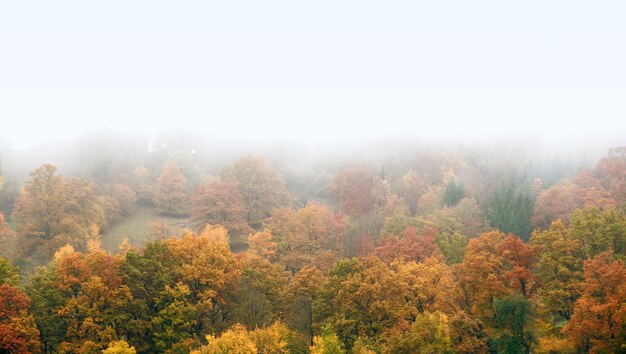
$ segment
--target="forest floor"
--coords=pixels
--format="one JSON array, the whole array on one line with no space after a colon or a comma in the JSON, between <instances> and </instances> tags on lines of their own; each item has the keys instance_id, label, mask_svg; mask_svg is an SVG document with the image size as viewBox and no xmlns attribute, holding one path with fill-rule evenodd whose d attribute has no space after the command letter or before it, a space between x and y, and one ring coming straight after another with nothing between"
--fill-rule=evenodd
<instances>
[{"instance_id":1,"label":"forest floor","mask_svg":"<svg viewBox=\"0 0 626 354\"><path fill-rule=\"evenodd\" d=\"M152 222L164 222L168 225L170 235L179 235L183 228L192 228L189 218L178 218L159 214L154 207L139 205L134 212L115 223L111 228L101 235L102 248L111 253L116 253L124 239L128 240L134 248L138 248L142 247L144 243L153 239L150 226Z\"/></svg>"}]
</instances>

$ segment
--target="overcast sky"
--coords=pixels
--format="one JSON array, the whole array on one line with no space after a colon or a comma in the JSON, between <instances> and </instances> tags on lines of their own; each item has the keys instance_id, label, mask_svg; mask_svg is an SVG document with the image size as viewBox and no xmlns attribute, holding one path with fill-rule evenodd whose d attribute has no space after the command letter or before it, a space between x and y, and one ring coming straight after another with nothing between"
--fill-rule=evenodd
<instances>
[{"instance_id":1,"label":"overcast sky","mask_svg":"<svg viewBox=\"0 0 626 354\"><path fill-rule=\"evenodd\" d=\"M548 138L577 136L626 142L626 2L622 1L314 1L19 1L0 1L0 135L19 146L28 146L43 140L76 136L83 131L103 128L152 132L176 127L205 133L250 138L296 137L303 140L351 140L362 136L465 135L480 139L494 135L528 134Z\"/></svg>"}]
</instances>

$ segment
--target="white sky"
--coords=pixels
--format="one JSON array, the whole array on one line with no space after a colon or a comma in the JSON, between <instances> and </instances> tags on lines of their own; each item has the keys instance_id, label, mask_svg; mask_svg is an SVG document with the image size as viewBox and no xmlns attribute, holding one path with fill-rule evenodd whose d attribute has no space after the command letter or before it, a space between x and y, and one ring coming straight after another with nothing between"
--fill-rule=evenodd
<instances>
[{"instance_id":1,"label":"white sky","mask_svg":"<svg viewBox=\"0 0 626 354\"><path fill-rule=\"evenodd\" d=\"M207 133L249 138L295 137L302 140L331 140L388 135L464 135L478 139L501 134L536 134L544 138L579 136L626 141L626 2L622 1L293 1L4 1L0 3L0 135L24 147L48 139L74 136L85 130L108 128L153 132L174 127Z\"/></svg>"}]
</instances>

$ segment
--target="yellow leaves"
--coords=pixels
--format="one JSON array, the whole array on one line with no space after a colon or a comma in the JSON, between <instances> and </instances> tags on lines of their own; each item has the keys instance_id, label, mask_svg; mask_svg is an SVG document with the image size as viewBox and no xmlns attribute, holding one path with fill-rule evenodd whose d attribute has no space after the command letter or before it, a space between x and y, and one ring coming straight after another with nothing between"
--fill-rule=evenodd
<instances>
[{"instance_id":1,"label":"yellow leaves","mask_svg":"<svg viewBox=\"0 0 626 354\"><path fill-rule=\"evenodd\" d=\"M314 264L319 267L328 267L328 263L335 263L343 254L343 244L342 240L343 222L341 218L332 211L326 207L310 204L299 210L286 209L276 210L265 226L265 232L271 233L271 240L277 244L277 257L290 271L297 271L303 267ZM267 235L255 235L253 242L270 242ZM265 245L269 247L274 247L270 244Z\"/></svg>"},{"instance_id":2,"label":"yellow leaves","mask_svg":"<svg viewBox=\"0 0 626 354\"><path fill-rule=\"evenodd\" d=\"M197 351L191 352L197 354L256 354L258 353L285 354L289 353L287 346L287 338L289 335L289 331L286 326L278 322L266 328L259 328L253 331L247 330L242 324L236 324L219 336L209 335L206 337L208 344Z\"/></svg>"},{"instance_id":3,"label":"yellow leaves","mask_svg":"<svg viewBox=\"0 0 626 354\"><path fill-rule=\"evenodd\" d=\"M420 262L393 263L392 267L396 269L405 286L407 293L407 297L418 312L439 310L448 313L452 313L458 311L458 306L456 302L459 296L460 289L454 279L450 268L440 259L436 257L432 257Z\"/></svg>"},{"instance_id":4,"label":"yellow leaves","mask_svg":"<svg viewBox=\"0 0 626 354\"><path fill-rule=\"evenodd\" d=\"M58 262L60 260L68 255L75 253L75 251L74 247L69 244L66 244L66 245L62 247L57 251L55 252L54 256L54 260Z\"/></svg>"},{"instance_id":5,"label":"yellow leaves","mask_svg":"<svg viewBox=\"0 0 626 354\"><path fill-rule=\"evenodd\" d=\"M91 252L95 252L101 250L101 241L99 240L88 240L87 245L87 251L91 253Z\"/></svg>"},{"instance_id":6,"label":"yellow leaves","mask_svg":"<svg viewBox=\"0 0 626 354\"><path fill-rule=\"evenodd\" d=\"M205 302L216 300L221 301L226 292L234 287L239 277L240 271L234 256L228 246L227 230L221 226L207 226L201 235L197 236L187 230L183 231L183 238L172 238L165 241L175 261L180 268L182 280L193 292L197 296Z\"/></svg>"},{"instance_id":7,"label":"yellow leaves","mask_svg":"<svg viewBox=\"0 0 626 354\"><path fill-rule=\"evenodd\" d=\"M394 328L386 333L385 344L383 348L383 353L433 353L452 353L452 346L450 322L448 316L439 312L431 313L427 312L416 317L409 330L405 331L398 328Z\"/></svg>"},{"instance_id":8,"label":"yellow leaves","mask_svg":"<svg viewBox=\"0 0 626 354\"><path fill-rule=\"evenodd\" d=\"M237 324L230 329L221 334L221 336L217 337L210 335L206 337L208 343L207 346L200 350L200 353L229 354L254 354L258 353L258 349L254 342L253 342L244 326Z\"/></svg>"},{"instance_id":9,"label":"yellow leaves","mask_svg":"<svg viewBox=\"0 0 626 354\"><path fill-rule=\"evenodd\" d=\"M324 328L321 335L313 337L313 344L310 348L310 354L342 354L346 353L343 343L341 343L337 335L330 330L330 328Z\"/></svg>"},{"instance_id":10,"label":"yellow leaves","mask_svg":"<svg viewBox=\"0 0 626 354\"><path fill-rule=\"evenodd\" d=\"M267 259L271 259L275 256L277 247L277 243L272 241L272 234L268 231L264 231L262 232L258 232L253 235L250 235L248 239L249 248L249 252L251 253Z\"/></svg>"},{"instance_id":11,"label":"yellow leaves","mask_svg":"<svg viewBox=\"0 0 626 354\"><path fill-rule=\"evenodd\" d=\"M122 242L118 247L119 250L122 255L127 255L125 254L131 250L132 250L132 245L128 240L127 238L124 238Z\"/></svg>"},{"instance_id":12,"label":"yellow leaves","mask_svg":"<svg viewBox=\"0 0 626 354\"><path fill-rule=\"evenodd\" d=\"M174 298L178 298L187 296L192 293L188 286L182 283L177 283L175 287L173 287L173 288L168 285L165 286L165 292L167 293Z\"/></svg>"},{"instance_id":13,"label":"yellow leaves","mask_svg":"<svg viewBox=\"0 0 626 354\"><path fill-rule=\"evenodd\" d=\"M87 233L88 233L88 241L100 241L100 227L99 225L95 223L91 223L89 226Z\"/></svg>"},{"instance_id":14,"label":"yellow leaves","mask_svg":"<svg viewBox=\"0 0 626 354\"><path fill-rule=\"evenodd\" d=\"M290 333L288 327L277 321L270 326L263 328L259 328L253 331L249 332L249 335L258 348L259 353L284 354L290 353L287 347L287 339Z\"/></svg>"},{"instance_id":15,"label":"yellow leaves","mask_svg":"<svg viewBox=\"0 0 626 354\"><path fill-rule=\"evenodd\" d=\"M101 352L104 354L135 354L136 352L135 348L129 345L127 342L123 340L118 340L120 341L112 341L106 349Z\"/></svg>"},{"instance_id":16,"label":"yellow leaves","mask_svg":"<svg viewBox=\"0 0 626 354\"><path fill-rule=\"evenodd\" d=\"M203 231L201 232L200 237L206 237L210 241L225 245L229 244L228 232L226 228L220 225L206 225Z\"/></svg>"}]
</instances>

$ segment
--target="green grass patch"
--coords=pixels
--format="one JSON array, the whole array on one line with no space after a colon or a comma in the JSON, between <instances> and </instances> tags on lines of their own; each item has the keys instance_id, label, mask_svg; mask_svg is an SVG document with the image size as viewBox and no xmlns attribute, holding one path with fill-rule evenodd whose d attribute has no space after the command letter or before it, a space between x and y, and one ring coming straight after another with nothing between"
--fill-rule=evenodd
<instances>
[{"instance_id":1,"label":"green grass patch","mask_svg":"<svg viewBox=\"0 0 626 354\"><path fill-rule=\"evenodd\" d=\"M124 239L128 240L134 248L141 248L146 242L154 239L151 230L151 223L156 222L164 222L168 224L170 235L180 235L183 228L188 228L192 230L193 226L188 218L178 218L159 214L154 207L139 205L133 213L127 216L116 223L106 232L101 235L102 248L113 253L117 252Z\"/></svg>"}]
</instances>

